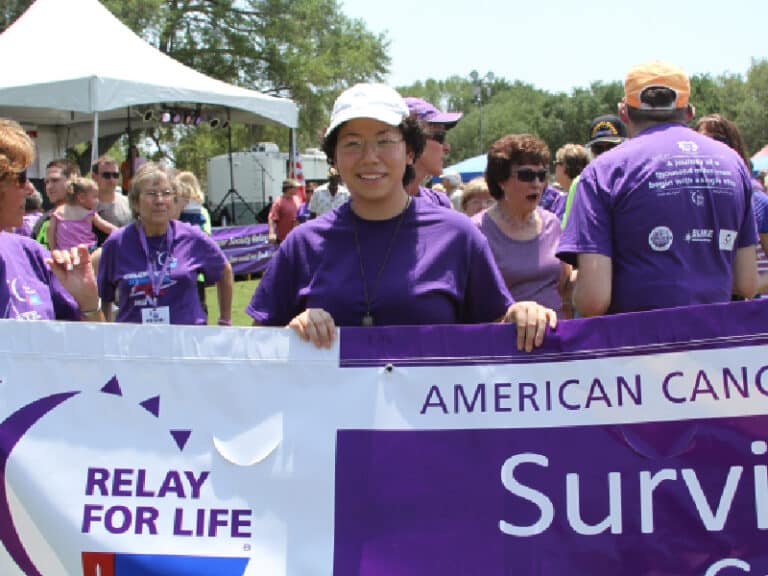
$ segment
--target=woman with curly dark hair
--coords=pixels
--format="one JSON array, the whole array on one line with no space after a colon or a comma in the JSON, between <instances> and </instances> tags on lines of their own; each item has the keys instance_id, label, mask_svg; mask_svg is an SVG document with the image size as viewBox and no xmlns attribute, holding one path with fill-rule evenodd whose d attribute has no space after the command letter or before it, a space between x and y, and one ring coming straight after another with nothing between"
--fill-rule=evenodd
<instances>
[{"instance_id":1,"label":"woman with curly dark hair","mask_svg":"<svg viewBox=\"0 0 768 576\"><path fill-rule=\"evenodd\" d=\"M561 231L560 222L554 214L540 207L539 202L546 185L550 154L548 147L541 139L529 134L514 134L505 136L495 142L489 150L485 176L491 195L497 200L494 206L474 216L473 220L486 237L508 289L516 300L533 300L560 313L562 309L562 295L567 289L571 271L570 266L561 262L555 255Z\"/></svg>"},{"instance_id":2,"label":"woman with curly dark hair","mask_svg":"<svg viewBox=\"0 0 768 576\"><path fill-rule=\"evenodd\" d=\"M336 101L324 142L324 150L350 191L351 201L293 230L279 248L246 310L258 325L289 325L304 339L322 347L331 345L337 326L405 325L491 322L501 320L517 323L518 348L531 349L542 342L547 324L555 326L555 313L532 302L514 302L506 289L484 238L464 215L440 208L419 197L410 197L404 188L414 175L413 163L424 148L424 135L402 97L391 88L380 84L359 84L343 92Z\"/></svg>"}]
</instances>

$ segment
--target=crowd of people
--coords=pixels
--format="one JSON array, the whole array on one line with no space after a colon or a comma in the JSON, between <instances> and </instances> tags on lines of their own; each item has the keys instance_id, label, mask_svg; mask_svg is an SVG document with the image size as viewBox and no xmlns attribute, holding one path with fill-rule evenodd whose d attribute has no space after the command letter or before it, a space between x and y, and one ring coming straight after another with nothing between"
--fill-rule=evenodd
<instances>
[{"instance_id":1,"label":"crowd of people","mask_svg":"<svg viewBox=\"0 0 768 576\"><path fill-rule=\"evenodd\" d=\"M382 84L356 84L337 98L322 145L331 165L326 185L307 185L305 201L300 200L301 181L287 179L268 213L269 240L279 246L246 310L256 325L290 326L304 339L322 347L331 345L338 326L512 322L518 329L518 348L532 350L559 319L746 299L768 292L768 200L764 175L753 174L738 127L721 115L708 115L689 126L695 115L687 75L675 65L657 61L630 68L616 114L603 114L592 121L585 144L568 143L552 154L547 144L533 134L507 134L489 146L485 175L463 184L460 173L444 171L443 162L450 149L446 133L462 119L461 112L443 112L422 98L404 97ZM131 178L127 197L117 193L118 164L106 155L94 164L91 178L81 178L72 163L57 160L47 166L45 186L52 209L46 214L22 175L33 151L21 127L7 120L0 127L0 214L4 214L0 243L18 248L14 255L3 249L7 281L1 301L9 318L115 319L120 322L206 324L204 285L216 283L223 326L231 323L232 269L210 236L210 217L204 212L199 184L191 173L173 173L159 163L143 163ZM28 295L46 292L45 307Z\"/></svg>"},{"instance_id":2,"label":"crowd of people","mask_svg":"<svg viewBox=\"0 0 768 576\"><path fill-rule=\"evenodd\" d=\"M209 236L210 228L198 180L189 172L172 173L165 166L151 162L143 163L132 177L127 197L117 189L117 161L102 155L92 167L92 178L81 177L78 166L68 160L54 160L47 165L45 183L51 210L42 213L39 194L31 187L24 170L33 160L34 146L22 127L12 120L0 119L0 239L4 281L0 287L0 299L6 319L51 319L180 324L206 324L208 320L201 285L216 284L221 325L231 325L231 304L234 279L232 269L218 245Z\"/></svg>"}]
</instances>

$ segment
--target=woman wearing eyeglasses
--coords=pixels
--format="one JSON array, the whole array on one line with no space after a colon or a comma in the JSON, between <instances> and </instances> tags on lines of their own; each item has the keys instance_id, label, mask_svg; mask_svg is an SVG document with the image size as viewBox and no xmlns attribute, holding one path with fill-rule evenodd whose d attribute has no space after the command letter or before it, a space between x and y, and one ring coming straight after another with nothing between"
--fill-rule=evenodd
<instances>
[{"instance_id":1,"label":"woman wearing eyeglasses","mask_svg":"<svg viewBox=\"0 0 768 576\"><path fill-rule=\"evenodd\" d=\"M107 317L111 315L112 302L119 296L119 308L115 321L120 322L155 324L207 324L207 318L200 301L197 289L197 273L203 273L206 282L217 284L220 313L219 325L230 325L233 282L232 270L219 246L197 227L173 219L175 195L171 186L171 179L165 167L155 163L146 163L133 177L128 199L136 222L114 232L104 244L98 272L98 284Z\"/></svg>"},{"instance_id":2,"label":"woman wearing eyeglasses","mask_svg":"<svg viewBox=\"0 0 768 576\"><path fill-rule=\"evenodd\" d=\"M34 146L22 127L12 120L0 119L0 318L27 320L50 320L54 319L103 321L96 284L87 247L82 245L68 250L54 250L51 255L34 240L9 231L22 224L28 192L26 185L26 169L34 159Z\"/></svg>"},{"instance_id":3,"label":"woman wearing eyeglasses","mask_svg":"<svg viewBox=\"0 0 768 576\"><path fill-rule=\"evenodd\" d=\"M447 141L447 131L455 126L461 118L463 114L459 112L442 112L430 103L420 98L408 97L405 100L411 116L418 120L426 137L424 150L414 163L414 179L405 187L411 196L420 196L437 205L451 209L452 205L448 194L428 188L424 184L434 177L439 176L443 173L443 160L450 151L450 145Z\"/></svg>"},{"instance_id":4,"label":"woman wearing eyeglasses","mask_svg":"<svg viewBox=\"0 0 768 576\"><path fill-rule=\"evenodd\" d=\"M571 269L555 256L561 230L558 218L552 213L539 207L540 198L547 184L547 170L550 160L550 151L543 141L530 134L506 135L492 145L488 153L485 176L491 195L497 200L494 206L474 216L473 220L487 238L499 269L510 292L516 300L532 300L561 313L563 307L561 294L567 290Z\"/></svg>"},{"instance_id":5,"label":"woman wearing eyeglasses","mask_svg":"<svg viewBox=\"0 0 768 576\"><path fill-rule=\"evenodd\" d=\"M322 147L348 187L351 201L291 231L276 253L246 310L254 319L256 325L291 326L302 338L322 347L331 345L337 326L405 325L491 322L501 320L517 324L518 347L529 350L542 343L546 326L556 324L555 313L532 302L513 302L494 263L485 239L465 216L438 207L423 198L409 196L404 186L413 178L413 164L423 149L425 139L417 121L410 117L407 105L397 92L381 84L357 84L338 96Z\"/></svg>"}]
</instances>

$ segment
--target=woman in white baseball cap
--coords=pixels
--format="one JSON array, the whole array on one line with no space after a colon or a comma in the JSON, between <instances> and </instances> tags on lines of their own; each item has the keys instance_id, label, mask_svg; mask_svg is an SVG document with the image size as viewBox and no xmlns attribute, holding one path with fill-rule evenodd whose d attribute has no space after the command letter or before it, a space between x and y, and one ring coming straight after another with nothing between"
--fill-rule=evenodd
<instances>
[{"instance_id":1,"label":"woman in white baseball cap","mask_svg":"<svg viewBox=\"0 0 768 576\"><path fill-rule=\"evenodd\" d=\"M350 191L351 201L293 230L280 246L246 310L258 325L289 325L303 338L320 347L331 346L337 326L408 325L493 322L501 320L518 324L518 348L529 350L542 342L547 325L555 327L556 313L533 302L514 302L506 288L484 237L464 215L442 209L423 199L409 196L404 186L414 177L413 164L424 148L425 137L416 118L410 117L408 106L396 90L381 84L357 84L341 94L335 104L322 148Z\"/></svg>"}]
</instances>

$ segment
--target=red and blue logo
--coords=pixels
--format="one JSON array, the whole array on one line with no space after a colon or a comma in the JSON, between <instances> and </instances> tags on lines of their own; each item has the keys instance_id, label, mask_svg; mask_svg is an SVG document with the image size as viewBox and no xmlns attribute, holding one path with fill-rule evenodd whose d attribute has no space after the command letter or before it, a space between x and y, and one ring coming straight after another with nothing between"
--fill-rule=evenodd
<instances>
[{"instance_id":1,"label":"red and blue logo","mask_svg":"<svg viewBox=\"0 0 768 576\"><path fill-rule=\"evenodd\" d=\"M249 562L249 558L210 557L128 554L97 552L82 552L83 576L208 576L212 575L221 576L242 576Z\"/></svg>"}]
</instances>

